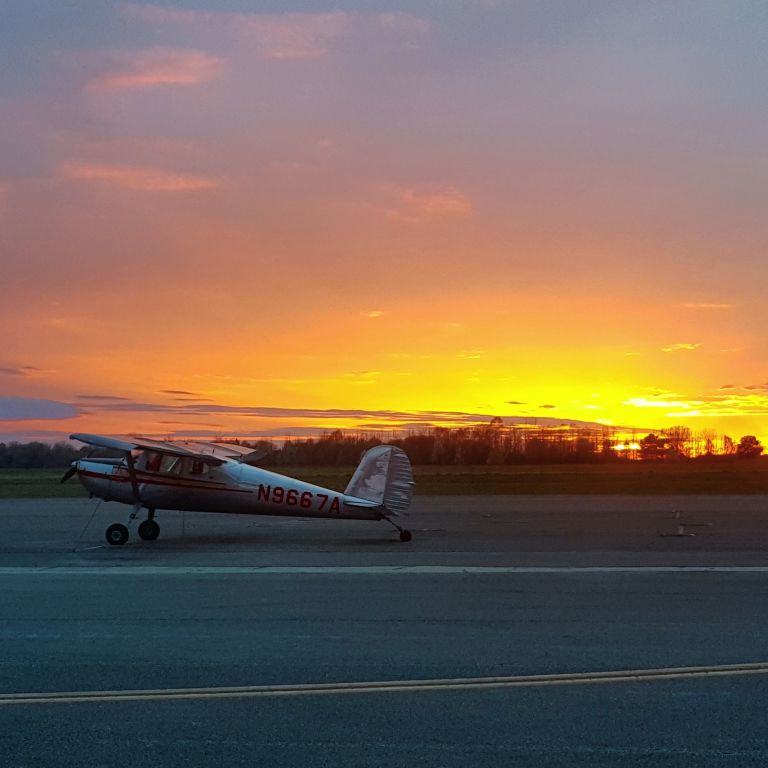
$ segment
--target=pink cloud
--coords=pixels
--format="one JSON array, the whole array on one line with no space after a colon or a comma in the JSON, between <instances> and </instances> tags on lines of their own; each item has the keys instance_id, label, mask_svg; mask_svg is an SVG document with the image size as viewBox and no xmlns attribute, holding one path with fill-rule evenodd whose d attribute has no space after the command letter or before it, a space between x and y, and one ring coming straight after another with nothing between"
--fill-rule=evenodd
<instances>
[{"instance_id":1,"label":"pink cloud","mask_svg":"<svg viewBox=\"0 0 768 768\"><path fill-rule=\"evenodd\" d=\"M151 48L133 52L119 52L114 54L114 68L91 81L91 87L110 90L134 89L172 85L194 85L212 80L219 76L222 70L223 60L198 50L159 48Z\"/></svg>"},{"instance_id":2,"label":"pink cloud","mask_svg":"<svg viewBox=\"0 0 768 768\"><path fill-rule=\"evenodd\" d=\"M267 59L312 59L326 56L332 42L348 31L352 15L344 12L267 14L249 13L235 13L200 11L145 5L126 4L125 9L130 16L146 22L158 24L174 24L202 30L217 30L232 33L254 47L258 56Z\"/></svg>"},{"instance_id":3,"label":"pink cloud","mask_svg":"<svg viewBox=\"0 0 768 768\"><path fill-rule=\"evenodd\" d=\"M372 26L412 41L414 36L423 34L428 27L428 22L404 12L373 14L369 13L338 11L314 13L310 12L294 12L278 14L203 11L128 3L122 6L129 17L151 24L171 24L202 32L224 32L239 39L263 59L289 60L322 58L330 53L334 45L342 39Z\"/></svg>"},{"instance_id":4,"label":"pink cloud","mask_svg":"<svg viewBox=\"0 0 768 768\"><path fill-rule=\"evenodd\" d=\"M458 218L468 216L473 210L472 200L452 186L440 187L398 188L394 190L397 200L397 206L387 211L387 217L394 221L417 222L447 218Z\"/></svg>"},{"instance_id":5,"label":"pink cloud","mask_svg":"<svg viewBox=\"0 0 768 768\"><path fill-rule=\"evenodd\" d=\"M309 59L320 58L328 54L332 43L348 30L350 22L349 14L340 12L316 14L255 15L246 16L242 20L240 31L243 36L251 37L261 57L272 59Z\"/></svg>"},{"instance_id":6,"label":"pink cloud","mask_svg":"<svg viewBox=\"0 0 768 768\"><path fill-rule=\"evenodd\" d=\"M430 25L428 21L405 12L397 11L378 14L376 18L380 27L408 37L414 41L424 36L430 29Z\"/></svg>"},{"instance_id":7,"label":"pink cloud","mask_svg":"<svg viewBox=\"0 0 768 768\"><path fill-rule=\"evenodd\" d=\"M162 169L115 164L83 163L70 162L63 165L61 169L66 178L88 181L99 182L134 190L157 192L176 192L197 191L216 188L220 183L212 177L174 172Z\"/></svg>"}]
</instances>

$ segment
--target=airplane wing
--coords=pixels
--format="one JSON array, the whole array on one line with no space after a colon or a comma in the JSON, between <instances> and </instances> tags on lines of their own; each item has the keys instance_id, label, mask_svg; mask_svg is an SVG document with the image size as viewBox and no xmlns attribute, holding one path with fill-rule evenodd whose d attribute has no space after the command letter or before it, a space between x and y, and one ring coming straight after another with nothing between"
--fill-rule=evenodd
<instances>
[{"instance_id":1,"label":"airplane wing","mask_svg":"<svg viewBox=\"0 0 768 768\"><path fill-rule=\"evenodd\" d=\"M248 464L255 465L267 455L267 451L259 449L255 450L249 447L240 445L233 443L210 441L212 442L193 441L191 442L185 442L184 445L205 454L222 457L229 459L233 459L239 462Z\"/></svg>"},{"instance_id":2,"label":"airplane wing","mask_svg":"<svg viewBox=\"0 0 768 768\"><path fill-rule=\"evenodd\" d=\"M135 449L148 450L173 456L193 458L205 462L210 465L221 465L230 459L224 457L218 457L209 452L191 450L182 445L171 442L155 440L141 437L118 438L107 436L79 433L74 433L70 438L93 446L123 451L128 453Z\"/></svg>"}]
</instances>

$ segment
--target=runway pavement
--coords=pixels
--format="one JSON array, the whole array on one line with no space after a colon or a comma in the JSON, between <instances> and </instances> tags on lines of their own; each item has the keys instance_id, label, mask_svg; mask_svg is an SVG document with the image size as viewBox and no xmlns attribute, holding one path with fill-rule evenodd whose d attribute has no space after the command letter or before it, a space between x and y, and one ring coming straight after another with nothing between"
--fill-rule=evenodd
<instances>
[{"instance_id":1,"label":"runway pavement","mask_svg":"<svg viewBox=\"0 0 768 768\"><path fill-rule=\"evenodd\" d=\"M407 525L414 533L413 541L401 545L394 530L387 523L158 512L161 534L157 542L142 542L134 533L128 546L108 547L103 532L111 522L124 522L128 511L124 505L80 499L0 501L0 554L3 565L127 563L201 565L451 565L768 565L768 496L746 495L742 496L484 496L416 497Z\"/></svg>"},{"instance_id":2,"label":"runway pavement","mask_svg":"<svg viewBox=\"0 0 768 768\"><path fill-rule=\"evenodd\" d=\"M402 545L384 524L159 514L163 537L153 544L133 540L122 549L101 544L105 525L124 517L124 508L78 500L0 501L0 766L162 765L395 766L601 765L727 766L764 765L768 757L768 731L762 709L768 690L767 666L739 672L721 665L768 664L768 501L763 497L560 497L462 497L417 499L410 523L415 540ZM9 701L8 694L53 694L75 692L73 704L31 697ZM658 674L658 669L707 667L707 676ZM262 695L264 686L297 686L302 695ZM210 697L225 686L251 690L249 694ZM548 676L546 684L516 684L530 675Z\"/></svg>"}]
</instances>

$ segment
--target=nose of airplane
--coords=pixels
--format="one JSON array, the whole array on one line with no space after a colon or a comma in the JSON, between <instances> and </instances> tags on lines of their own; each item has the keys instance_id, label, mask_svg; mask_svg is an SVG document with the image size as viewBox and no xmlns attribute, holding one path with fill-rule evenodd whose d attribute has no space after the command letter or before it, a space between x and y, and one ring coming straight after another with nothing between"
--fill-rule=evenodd
<instances>
[{"instance_id":1,"label":"nose of airplane","mask_svg":"<svg viewBox=\"0 0 768 768\"><path fill-rule=\"evenodd\" d=\"M60 481L62 484L66 482L75 475L78 469L78 463L80 463L76 460L71 463L71 464L62 477Z\"/></svg>"}]
</instances>

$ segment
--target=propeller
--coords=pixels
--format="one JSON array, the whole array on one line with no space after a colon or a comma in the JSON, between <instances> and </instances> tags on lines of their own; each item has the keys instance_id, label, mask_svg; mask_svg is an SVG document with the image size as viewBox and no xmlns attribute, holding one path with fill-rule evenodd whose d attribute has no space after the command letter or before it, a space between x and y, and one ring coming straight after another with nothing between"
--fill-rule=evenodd
<instances>
[{"instance_id":1,"label":"propeller","mask_svg":"<svg viewBox=\"0 0 768 768\"><path fill-rule=\"evenodd\" d=\"M76 474L77 470L77 461L73 461L71 465L66 471L59 482L63 484L68 481L72 477Z\"/></svg>"}]
</instances>

